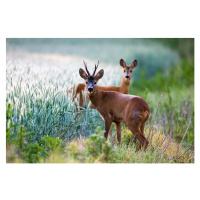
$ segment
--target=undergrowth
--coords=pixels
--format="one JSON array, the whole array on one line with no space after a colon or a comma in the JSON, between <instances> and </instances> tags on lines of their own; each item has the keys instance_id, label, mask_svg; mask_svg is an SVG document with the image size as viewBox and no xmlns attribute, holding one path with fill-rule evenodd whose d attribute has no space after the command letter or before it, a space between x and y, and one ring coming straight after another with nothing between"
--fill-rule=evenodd
<instances>
[{"instance_id":1,"label":"undergrowth","mask_svg":"<svg viewBox=\"0 0 200 200\"><path fill-rule=\"evenodd\" d=\"M146 151L147 152L142 151L136 152L137 143L132 143L133 135L128 129L124 128L122 132L122 147L119 146L114 135L107 142L102 133L103 133L102 129L98 126L95 133L86 138L85 137L74 139L67 143L58 138L54 138L47 136L42 138L42 142L40 146L37 142L33 144L28 144L26 141L26 134L21 127L18 133L18 136L16 140L9 141L7 144L10 148L7 148L7 162L15 162L19 163L26 162L33 163L31 162L54 163L190 163L194 162L194 154L192 147L184 148L181 143L178 144L172 137L167 135L152 128L146 128L145 133L150 143Z\"/></svg>"}]
</instances>

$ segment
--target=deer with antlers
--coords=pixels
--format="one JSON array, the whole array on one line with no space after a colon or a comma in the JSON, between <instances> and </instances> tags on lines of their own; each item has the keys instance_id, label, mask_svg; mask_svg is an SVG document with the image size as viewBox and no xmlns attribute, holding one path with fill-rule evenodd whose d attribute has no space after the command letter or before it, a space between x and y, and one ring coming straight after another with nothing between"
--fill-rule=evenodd
<instances>
[{"instance_id":1,"label":"deer with antlers","mask_svg":"<svg viewBox=\"0 0 200 200\"><path fill-rule=\"evenodd\" d=\"M120 86L108 86L104 87L102 86L98 86L99 90L106 91L114 91L119 92L124 94L128 94L131 80L132 76L132 72L133 70L137 65L137 60L135 60L130 64L132 65L126 65L125 61L122 59L120 59L120 64L123 69L123 78L121 83ZM83 91L87 90L85 84L80 83L77 87L75 85L72 89L74 93L76 87L76 91L74 96L73 97L73 102L78 96L79 100L79 106L82 107L86 107L87 104L89 100L90 99L86 98L86 102L84 102ZM97 65L95 65L95 72L98 67L99 63L99 59ZM90 108L95 108L93 104L92 105L91 103ZM87 64L88 63L84 62L84 65L87 66Z\"/></svg>"},{"instance_id":2,"label":"deer with antlers","mask_svg":"<svg viewBox=\"0 0 200 200\"><path fill-rule=\"evenodd\" d=\"M117 137L120 147L121 145L121 123L126 123L127 126L131 131L134 134L135 138L139 140L139 145L137 149L138 151L142 145L145 151L149 142L144 135L144 128L147 121L150 115L150 110L148 105L143 98L138 96L123 94L113 91L103 91L99 89L99 86L97 86L97 82L102 78L104 74L104 70L102 69L95 75L96 70L98 66L95 65L95 70L91 76L88 70L85 61L84 63L86 72L81 68L79 69L79 73L81 77L85 80L85 84L88 92L88 96L90 100L95 107L99 112L103 118L105 122L105 131L104 136L107 140L112 122L116 123Z\"/></svg>"}]
</instances>

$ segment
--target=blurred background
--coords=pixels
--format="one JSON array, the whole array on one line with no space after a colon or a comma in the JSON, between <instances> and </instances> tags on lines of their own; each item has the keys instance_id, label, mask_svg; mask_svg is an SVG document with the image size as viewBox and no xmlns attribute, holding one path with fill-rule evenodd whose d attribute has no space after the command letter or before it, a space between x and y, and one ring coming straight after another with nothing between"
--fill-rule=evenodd
<instances>
[{"instance_id":1,"label":"blurred background","mask_svg":"<svg viewBox=\"0 0 200 200\"><path fill-rule=\"evenodd\" d=\"M151 77L160 70L165 72L167 68L175 65L176 64L180 63L182 59L193 60L194 56L194 39L186 38L163 38L155 39L157 38L149 39L133 39L129 38L121 39L111 39L113 38L105 39L94 39L86 38L78 39L74 38L68 39L26 39L21 38L19 39L7 39L7 53L12 51L17 52L21 52L33 54L33 53L50 55L51 54L63 56L67 55L70 56L74 56L82 58L86 60L88 59L96 61L99 57L100 63L102 62L106 64L112 64L116 66L119 64L119 61L122 57L129 65L134 59L138 59L138 66L135 70L135 77L136 79L139 72L142 66L147 70L147 78Z\"/></svg>"}]
</instances>

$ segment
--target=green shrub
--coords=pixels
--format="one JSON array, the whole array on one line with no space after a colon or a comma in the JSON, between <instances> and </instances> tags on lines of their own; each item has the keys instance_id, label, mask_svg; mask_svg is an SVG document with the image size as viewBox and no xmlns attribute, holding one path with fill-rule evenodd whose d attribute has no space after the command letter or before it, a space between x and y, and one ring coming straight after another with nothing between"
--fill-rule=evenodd
<instances>
[{"instance_id":1,"label":"green shrub","mask_svg":"<svg viewBox=\"0 0 200 200\"><path fill-rule=\"evenodd\" d=\"M148 88L148 91L165 91L168 86L171 88L178 88L182 90L184 90L187 88L189 88L194 85L194 62L192 61L184 60L179 64L175 65L174 67L168 68L165 70L158 70L152 78L147 78L147 71L144 67L139 71L141 71L137 79L131 82L129 93L132 94L137 94L142 92L144 93L145 88Z\"/></svg>"},{"instance_id":2,"label":"green shrub","mask_svg":"<svg viewBox=\"0 0 200 200\"><path fill-rule=\"evenodd\" d=\"M113 151L111 145L111 144L108 140L107 142L104 136L103 135L103 131L99 128L101 127L97 127L96 133L90 136L89 137L86 142L87 147L86 150L86 156L88 157L88 161L91 162L110 162L112 159L112 155Z\"/></svg>"},{"instance_id":3,"label":"green shrub","mask_svg":"<svg viewBox=\"0 0 200 200\"><path fill-rule=\"evenodd\" d=\"M24 162L32 163L36 163L40 161L42 157L43 159L44 157L44 148L41 146L36 142L32 144L28 144L26 147L26 149L24 153L24 159L23 157ZM46 156L49 154L45 155Z\"/></svg>"}]
</instances>

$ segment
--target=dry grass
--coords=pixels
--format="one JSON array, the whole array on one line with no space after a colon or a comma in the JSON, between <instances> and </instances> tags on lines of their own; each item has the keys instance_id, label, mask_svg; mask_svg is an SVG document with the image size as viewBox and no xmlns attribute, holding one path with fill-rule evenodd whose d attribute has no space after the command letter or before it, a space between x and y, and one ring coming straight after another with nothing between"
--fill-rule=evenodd
<instances>
[{"instance_id":1,"label":"dry grass","mask_svg":"<svg viewBox=\"0 0 200 200\"><path fill-rule=\"evenodd\" d=\"M95 140L83 138L79 139L75 139L70 142L65 144L65 153L61 154L57 152L51 153L46 161L52 163L56 162L57 163L61 162L72 163L194 163L194 151L192 150L193 146L185 148L182 144L177 143L173 138L168 135L166 135L161 131L156 130L148 127L145 131L145 135L149 138L150 144L146 152L142 151L143 150L136 152L137 142L131 145L131 142L133 138L133 134L126 128L123 128L122 134L122 147L120 147L116 141L115 134L106 142L104 140L102 135L102 131L96 134L96 138ZM108 147L109 151L107 154L104 150L98 152L100 144L103 149L103 145ZM94 150L91 153L91 147ZM107 160L104 159L107 158Z\"/></svg>"}]
</instances>

